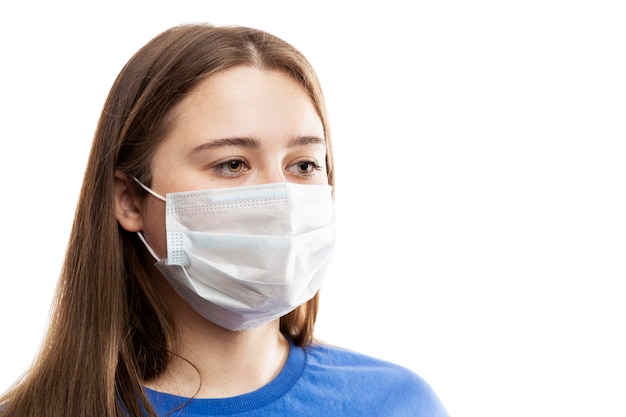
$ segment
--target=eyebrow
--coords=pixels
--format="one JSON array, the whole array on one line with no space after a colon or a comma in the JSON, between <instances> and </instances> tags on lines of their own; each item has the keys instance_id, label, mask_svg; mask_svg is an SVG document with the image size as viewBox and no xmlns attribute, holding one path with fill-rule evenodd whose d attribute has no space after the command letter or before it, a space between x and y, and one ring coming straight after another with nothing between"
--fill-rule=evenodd
<instances>
[{"instance_id":1,"label":"eyebrow","mask_svg":"<svg viewBox=\"0 0 626 417\"><path fill-rule=\"evenodd\" d=\"M303 146L311 144L320 144L325 145L325 140L326 139L315 136L300 136L302 137L298 137L291 139L288 143L288 147L292 147Z\"/></svg>"},{"instance_id":2,"label":"eyebrow","mask_svg":"<svg viewBox=\"0 0 626 417\"><path fill-rule=\"evenodd\" d=\"M246 137L229 137L216 139L211 140L193 148L191 153L195 153L203 150L227 146L238 146L256 149L260 149L260 144L258 140L252 138Z\"/></svg>"},{"instance_id":3,"label":"eyebrow","mask_svg":"<svg viewBox=\"0 0 626 417\"><path fill-rule=\"evenodd\" d=\"M192 154L204 150L227 146L236 146L245 147L253 149L260 149L261 143L256 139L249 137L228 137L224 138L214 139L197 146L192 149ZM293 138L289 141L287 146L290 148L312 144L320 144L324 145L326 143L324 139L316 136L302 136Z\"/></svg>"}]
</instances>

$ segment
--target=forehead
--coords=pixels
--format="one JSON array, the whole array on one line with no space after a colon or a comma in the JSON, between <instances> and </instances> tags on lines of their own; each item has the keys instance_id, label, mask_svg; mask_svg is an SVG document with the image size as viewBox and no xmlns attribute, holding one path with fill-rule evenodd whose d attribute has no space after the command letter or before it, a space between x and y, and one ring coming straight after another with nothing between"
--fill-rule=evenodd
<instances>
[{"instance_id":1,"label":"forehead","mask_svg":"<svg viewBox=\"0 0 626 417\"><path fill-rule=\"evenodd\" d=\"M199 128L208 129L217 134L233 133L251 135L255 134L254 130L261 131L274 129L279 134L278 130L316 130L316 132L293 132L300 134L316 134L323 137L324 127L318 110L308 93L297 80L282 72L261 70L253 67L236 67L217 73L202 81L176 105L171 114L171 123L174 130ZM232 132L233 128L239 132Z\"/></svg>"}]
</instances>

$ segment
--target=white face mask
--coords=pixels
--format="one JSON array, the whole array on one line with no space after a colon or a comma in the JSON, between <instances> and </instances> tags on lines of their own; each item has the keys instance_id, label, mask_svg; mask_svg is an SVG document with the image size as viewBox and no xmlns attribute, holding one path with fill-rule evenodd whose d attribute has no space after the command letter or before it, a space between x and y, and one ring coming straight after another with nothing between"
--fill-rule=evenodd
<instances>
[{"instance_id":1,"label":"white face mask","mask_svg":"<svg viewBox=\"0 0 626 417\"><path fill-rule=\"evenodd\" d=\"M168 193L165 199L135 179L143 188L166 203L167 257L160 260L140 232L140 238L157 261L156 265L172 286L199 314L222 327L237 331L258 327L286 314L313 297L319 289L334 248L335 226L335 212L331 185L305 185L290 183L278 183L188 192Z\"/></svg>"}]
</instances>

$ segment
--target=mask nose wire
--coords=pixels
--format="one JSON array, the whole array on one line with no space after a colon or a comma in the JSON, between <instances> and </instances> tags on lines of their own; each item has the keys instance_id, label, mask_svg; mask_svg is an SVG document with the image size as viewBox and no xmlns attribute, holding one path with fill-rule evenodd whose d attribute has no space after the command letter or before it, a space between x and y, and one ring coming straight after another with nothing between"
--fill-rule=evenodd
<instances>
[{"instance_id":1,"label":"mask nose wire","mask_svg":"<svg viewBox=\"0 0 626 417\"><path fill-rule=\"evenodd\" d=\"M138 231L137 235L153 258L158 262L160 259L156 253L149 244L141 231ZM145 190L155 197L163 201L167 201L164 197L155 192L140 181L134 176L130 177Z\"/></svg>"}]
</instances>

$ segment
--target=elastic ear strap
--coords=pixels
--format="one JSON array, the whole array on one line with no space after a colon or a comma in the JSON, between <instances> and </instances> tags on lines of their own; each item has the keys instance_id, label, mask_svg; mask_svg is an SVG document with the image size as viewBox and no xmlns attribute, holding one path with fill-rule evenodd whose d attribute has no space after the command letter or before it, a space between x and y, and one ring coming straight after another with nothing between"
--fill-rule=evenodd
<instances>
[{"instance_id":1,"label":"elastic ear strap","mask_svg":"<svg viewBox=\"0 0 626 417\"><path fill-rule=\"evenodd\" d=\"M166 201L166 198L160 195L152 190L144 184L134 176L131 176L132 179L137 183L145 190L155 197L163 201Z\"/></svg>"},{"instance_id":2,"label":"elastic ear strap","mask_svg":"<svg viewBox=\"0 0 626 417\"><path fill-rule=\"evenodd\" d=\"M143 243L149 252L153 257L156 261L159 261L160 259L155 252L148 243L144 236L143 236L142 232L137 232L137 234L140 239Z\"/></svg>"}]
</instances>

